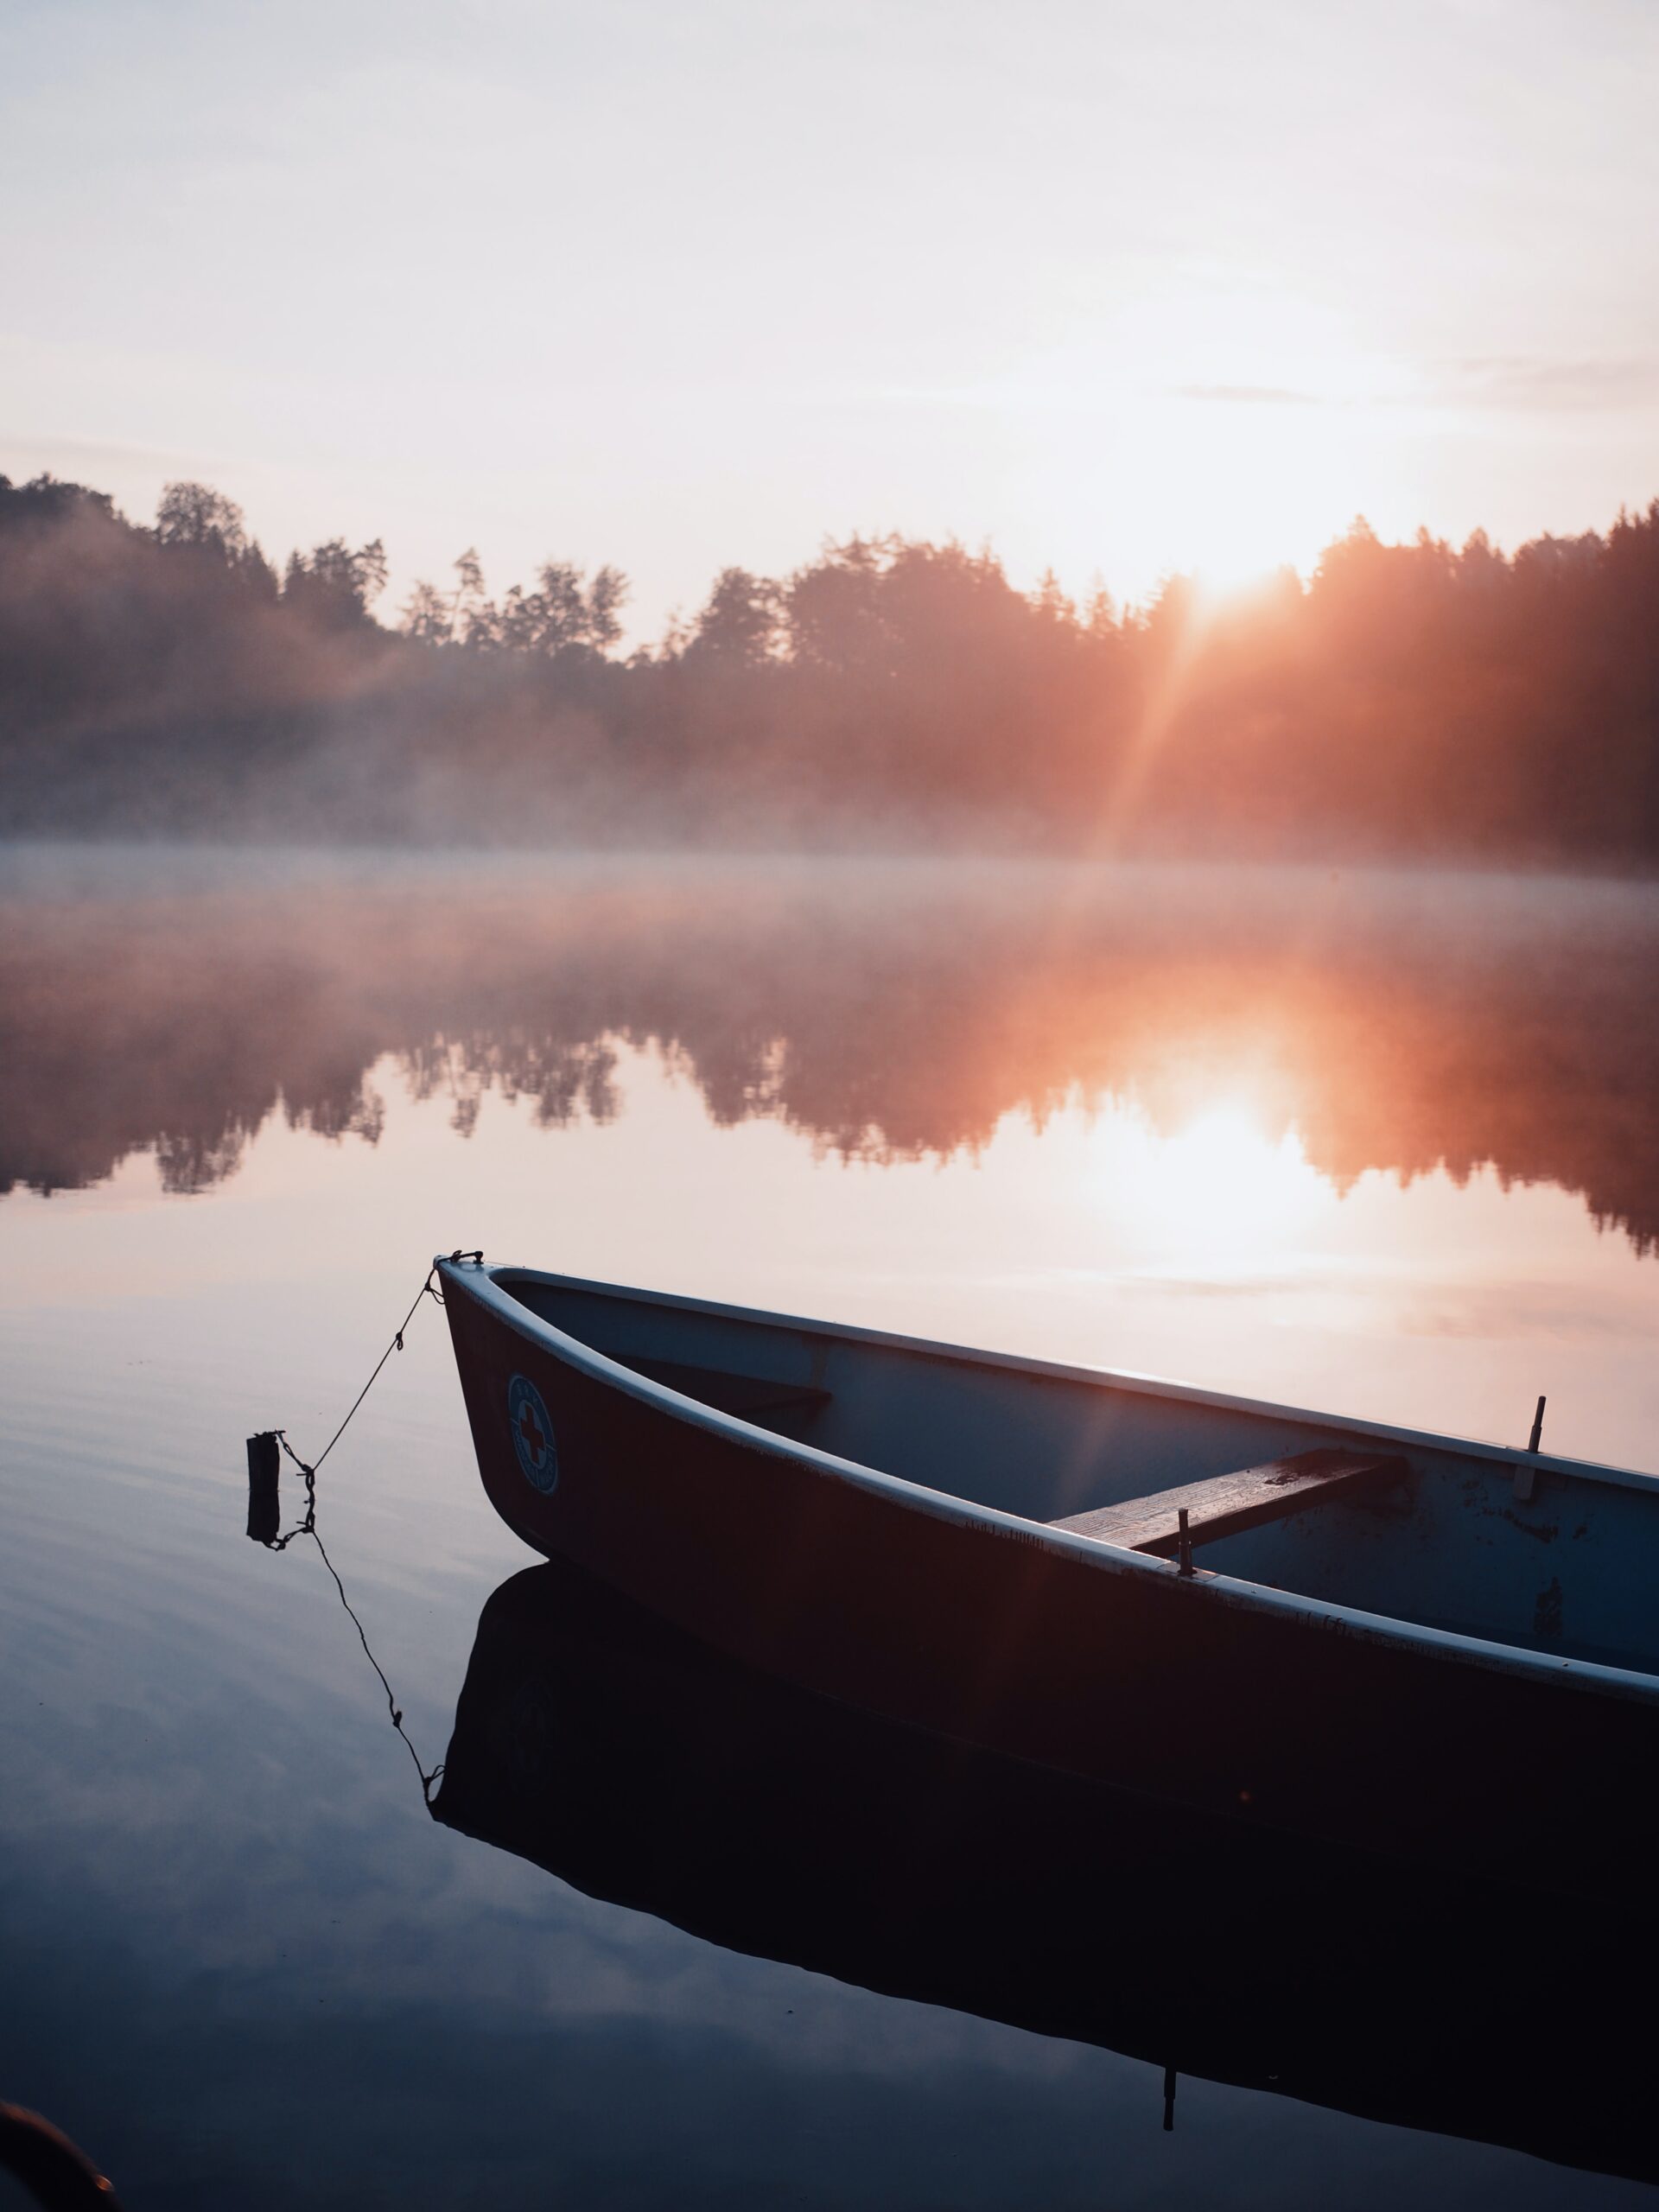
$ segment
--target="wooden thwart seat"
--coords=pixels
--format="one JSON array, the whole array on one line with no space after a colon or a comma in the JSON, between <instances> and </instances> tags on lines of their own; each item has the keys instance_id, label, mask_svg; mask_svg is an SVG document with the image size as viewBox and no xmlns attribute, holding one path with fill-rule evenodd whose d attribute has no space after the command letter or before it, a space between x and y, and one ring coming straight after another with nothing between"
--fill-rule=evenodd
<instances>
[{"instance_id":1,"label":"wooden thwart seat","mask_svg":"<svg viewBox=\"0 0 1659 2212\"><path fill-rule=\"evenodd\" d=\"M1397 1456L1370 1454L1340 1447L1322 1447L1167 1491L1068 1516L1049 1525L1100 1541L1166 1558L1177 1555L1179 1510L1187 1510L1190 1540L1194 1547L1323 1503L1390 1484L1406 1474L1406 1463Z\"/></svg>"}]
</instances>

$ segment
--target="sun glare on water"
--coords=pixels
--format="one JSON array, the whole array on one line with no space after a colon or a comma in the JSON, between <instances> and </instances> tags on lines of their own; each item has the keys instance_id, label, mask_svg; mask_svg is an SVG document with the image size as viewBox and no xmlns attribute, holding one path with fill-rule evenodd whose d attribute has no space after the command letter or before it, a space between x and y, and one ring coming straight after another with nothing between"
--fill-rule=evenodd
<instances>
[{"instance_id":1,"label":"sun glare on water","mask_svg":"<svg viewBox=\"0 0 1659 2212\"><path fill-rule=\"evenodd\" d=\"M1140 1114L1113 1114L1097 1123L1093 1142L1095 1190L1124 1233L1152 1244L1167 1268L1226 1274L1242 1268L1269 1269L1289 1262L1316 1222L1339 1202L1331 1185L1308 1161L1298 1135L1268 1135L1243 1102L1224 1101L1202 1110L1170 1135L1160 1134Z\"/></svg>"}]
</instances>

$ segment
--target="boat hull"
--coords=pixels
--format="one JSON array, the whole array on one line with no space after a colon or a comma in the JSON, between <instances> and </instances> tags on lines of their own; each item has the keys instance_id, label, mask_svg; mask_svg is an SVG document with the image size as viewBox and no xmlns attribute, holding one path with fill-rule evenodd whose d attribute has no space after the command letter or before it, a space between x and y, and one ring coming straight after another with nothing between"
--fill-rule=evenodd
<instances>
[{"instance_id":1,"label":"boat hull","mask_svg":"<svg viewBox=\"0 0 1659 2212\"><path fill-rule=\"evenodd\" d=\"M1566 1668L1517 1668L1465 1638L1405 1630L1074 1538L893 1483L871 1480L628 1380L544 1325L518 1325L457 1272L446 1279L449 1319L484 1485L499 1513L537 1551L570 1562L712 1647L784 1681L966 1745L1296 1836L1430 1859L1574 1892L1648 1883L1655 1840L1659 1710L1639 1681L1629 1689ZM529 1395L552 1430L552 1486L531 1479L514 1431Z\"/></svg>"}]
</instances>

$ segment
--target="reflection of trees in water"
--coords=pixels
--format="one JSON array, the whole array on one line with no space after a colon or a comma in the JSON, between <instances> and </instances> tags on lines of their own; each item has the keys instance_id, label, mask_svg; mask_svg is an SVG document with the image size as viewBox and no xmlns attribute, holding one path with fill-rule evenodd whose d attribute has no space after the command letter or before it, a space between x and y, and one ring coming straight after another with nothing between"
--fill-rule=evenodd
<instances>
[{"instance_id":1,"label":"reflection of trees in water","mask_svg":"<svg viewBox=\"0 0 1659 2212\"><path fill-rule=\"evenodd\" d=\"M527 1035L519 1023L509 1032L498 1036L470 1027L458 1033L441 1033L412 1047L397 1047L397 1059L412 1096L420 1101L447 1095L453 1103L451 1126L467 1138L474 1133L483 1096L497 1090L508 1100L531 1099L537 1127L563 1128L584 1119L601 1126L615 1120L621 1109L614 1078L618 1058L614 1045L604 1036L575 1044L544 1035Z\"/></svg>"},{"instance_id":2,"label":"reflection of trees in water","mask_svg":"<svg viewBox=\"0 0 1659 2212\"><path fill-rule=\"evenodd\" d=\"M153 1149L168 1190L201 1190L236 1171L251 1136L272 1112L324 1138L378 1140L385 1116L369 1071L391 1054L415 1096L450 1099L454 1128L470 1135L486 1092L526 1102L547 1128L616 1116L620 1052L646 1048L697 1091L717 1124L777 1117L823 1148L882 1162L977 1149L1011 1110L1041 1120L1072 1102L1128 1101L1167 1132L1220 1102L1241 1105L1269 1136L1298 1130L1313 1165L1342 1187L1373 1167L1409 1178L1444 1166L1459 1180L1488 1163L1506 1180L1560 1184L1645 1249L1659 1236L1659 1054L1648 1017L1659 959L1659 896L1637 889L1469 880L1130 869L1104 879L1044 868L870 869L575 871L521 893L459 885L10 904L0 928L0 1183L48 1190L98 1180L135 1150Z\"/></svg>"}]
</instances>

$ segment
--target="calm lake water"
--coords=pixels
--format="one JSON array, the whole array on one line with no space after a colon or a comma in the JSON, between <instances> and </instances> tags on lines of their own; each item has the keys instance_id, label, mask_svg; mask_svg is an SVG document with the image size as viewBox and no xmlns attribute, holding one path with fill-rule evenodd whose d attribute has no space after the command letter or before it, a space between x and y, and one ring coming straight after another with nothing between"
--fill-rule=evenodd
<instances>
[{"instance_id":1,"label":"calm lake water","mask_svg":"<svg viewBox=\"0 0 1659 2212\"><path fill-rule=\"evenodd\" d=\"M1625 2115L1592 2175L1490 2141L1451 2083L1433 2127L1403 2126L1355 2069L1336 2108L1184 2073L1173 2133L1133 1986L1113 2011L1112 2049L976 2016L971 1920L945 2005L906 1989L903 1943L847 1947L845 1900L798 1897L766 1959L671 1924L629 1853L654 1816L671 1854L677 1815L607 1679L604 1641L562 1616L556 1656L608 1720L569 1769L574 1801L605 1816L567 1844L569 1878L435 1822L337 1592L308 1543L277 1556L246 1541L244 1436L276 1424L316 1452L382 1351L436 1250L459 1244L561 1270L1130 1370L1408 1424L1522 1442L1541 1391L1551 1449L1659 1471L1659 893L1625 886L1375 873L760 861L363 861L48 851L0 858L0 2095L50 2113L107 2168L129 2205L1598 2207L1648 2201ZM480 1490L442 1316L428 1304L320 1478L319 1525L427 1766L444 1756L486 1601L530 1563ZM709 1840L664 1912L743 1942L742 1900L712 1896ZM1520 1926L1516 1945L1601 1944L1607 1933ZM1424 1976L1424 2012L1453 2018L1465 1996ZM1122 1899L1126 1925L1169 1907L1143 1889Z\"/></svg>"}]
</instances>

